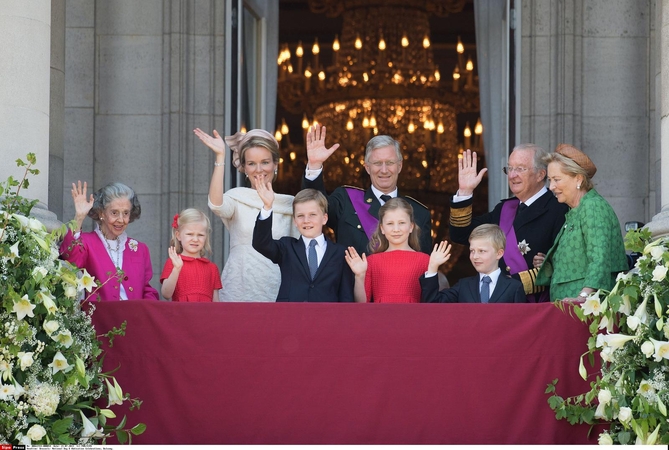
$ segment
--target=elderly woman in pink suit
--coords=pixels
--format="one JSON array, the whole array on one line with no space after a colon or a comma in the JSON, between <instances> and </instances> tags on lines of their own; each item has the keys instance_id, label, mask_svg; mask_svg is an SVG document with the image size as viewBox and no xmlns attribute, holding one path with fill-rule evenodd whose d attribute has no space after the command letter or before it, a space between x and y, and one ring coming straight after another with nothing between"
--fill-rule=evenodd
<instances>
[{"instance_id":1,"label":"elderly woman in pink suit","mask_svg":"<svg viewBox=\"0 0 669 450\"><path fill-rule=\"evenodd\" d=\"M146 299L158 299L158 292L149 284L153 274L148 246L127 236L126 229L129 223L140 217L141 207L133 190L122 183L110 183L93 194L87 200L87 182L82 185L80 181L76 185L72 183L72 195L75 207L75 219L78 231L68 230L60 249L61 257L80 268L85 268L96 280L100 288L88 295L88 299L98 299L108 301ZM93 232L81 232L81 227L86 216L92 217L96 224Z\"/></svg>"}]
</instances>

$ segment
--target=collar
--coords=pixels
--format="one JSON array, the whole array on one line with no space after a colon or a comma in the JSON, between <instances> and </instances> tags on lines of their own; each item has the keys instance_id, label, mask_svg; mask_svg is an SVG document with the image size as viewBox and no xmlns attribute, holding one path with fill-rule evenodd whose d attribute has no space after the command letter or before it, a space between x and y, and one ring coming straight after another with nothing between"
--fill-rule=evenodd
<instances>
[{"instance_id":1,"label":"collar","mask_svg":"<svg viewBox=\"0 0 669 450\"><path fill-rule=\"evenodd\" d=\"M491 284L496 284L499 277L501 273L501 269L497 268L496 270L489 274L487 274L479 273L479 283L483 282L482 281L482 278L487 275L491 278Z\"/></svg>"},{"instance_id":2,"label":"collar","mask_svg":"<svg viewBox=\"0 0 669 450\"><path fill-rule=\"evenodd\" d=\"M380 200L380 196L385 194L379 190L372 185L371 189L376 198ZM397 197L398 195L398 190L396 187L393 191L384 195L389 195L393 198Z\"/></svg>"},{"instance_id":3,"label":"collar","mask_svg":"<svg viewBox=\"0 0 669 450\"><path fill-rule=\"evenodd\" d=\"M307 249L309 248L309 244L311 240L316 240L318 247L322 248L325 244L325 238L324 234L322 234L315 238L306 238L302 235L302 239Z\"/></svg>"},{"instance_id":4,"label":"collar","mask_svg":"<svg viewBox=\"0 0 669 450\"><path fill-rule=\"evenodd\" d=\"M182 254L180 254L182 260L185 261L194 261L209 262L209 260L207 258L201 257L196 258L187 256Z\"/></svg>"},{"instance_id":5,"label":"collar","mask_svg":"<svg viewBox=\"0 0 669 450\"><path fill-rule=\"evenodd\" d=\"M528 206L529 206L542 196L547 192L547 189L544 185L539 191L527 200L523 202L521 202Z\"/></svg>"}]
</instances>

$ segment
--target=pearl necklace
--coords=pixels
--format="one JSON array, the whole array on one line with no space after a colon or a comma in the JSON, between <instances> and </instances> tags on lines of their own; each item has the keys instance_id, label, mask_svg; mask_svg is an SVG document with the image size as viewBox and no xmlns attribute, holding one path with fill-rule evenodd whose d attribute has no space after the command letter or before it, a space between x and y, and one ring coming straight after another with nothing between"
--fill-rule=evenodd
<instances>
[{"instance_id":1,"label":"pearl necklace","mask_svg":"<svg viewBox=\"0 0 669 450\"><path fill-rule=\"evenodd\" d=\"M120 251L120 236L114 239L116 242L116 248L114 249L110 246L109 241L104 234L103 234L107 248L108 248L112 261L117 269L120 269L119 264L120 254L119 249ZM115 253L115 258L114 256Z\"/></svg>"}]
</instances>

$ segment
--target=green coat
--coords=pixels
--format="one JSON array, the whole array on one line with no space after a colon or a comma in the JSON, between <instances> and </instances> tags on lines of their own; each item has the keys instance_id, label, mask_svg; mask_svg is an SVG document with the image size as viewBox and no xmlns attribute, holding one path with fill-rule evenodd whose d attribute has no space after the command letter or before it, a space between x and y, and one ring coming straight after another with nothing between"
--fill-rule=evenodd
<instances>
[{"instance_id":1,"label":"green coat","mask_svg":"<svg viewBox=\"0 0 669 450\"><path fill-rule=\"evenodd\" d=\"M613 288L617 273L629 269L618 218L609 203L593 189L582 197L578 206L567 213L565 223L548 253L537 275L536 285L550 285L550 296L552 300L577 297L584 287L609 290Z\"/></svg>"}]
</instances>

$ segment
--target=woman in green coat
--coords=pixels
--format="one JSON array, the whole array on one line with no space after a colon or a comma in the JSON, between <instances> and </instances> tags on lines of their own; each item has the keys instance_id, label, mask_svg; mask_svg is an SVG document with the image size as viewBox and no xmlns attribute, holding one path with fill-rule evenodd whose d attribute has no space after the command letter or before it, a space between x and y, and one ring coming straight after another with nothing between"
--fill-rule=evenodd
<instances>
[{"instance_id":1,"label":"woman in green coat","mask_svg":"<svg viewBox=\"0 0 669 450\"><path fill-rule=\"evenodd\" d=\"M557 301L566 298L579 298L583 300L591 293L599 289L612 290L617 273L629 269L619 221L610 204L595 191L591 180L596 171L595 165L584 153L572 146L562 143L546 158L548 177L550 188L560 203L566 203L570 208L563 227L541 265L542 254L535 258L535 266L542 265L537 276L537 285L550 285L550 298Z\"/></svg>"}]
</instances>

